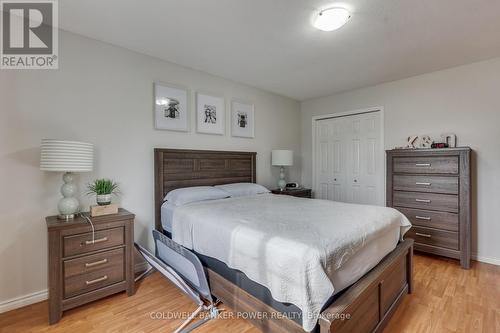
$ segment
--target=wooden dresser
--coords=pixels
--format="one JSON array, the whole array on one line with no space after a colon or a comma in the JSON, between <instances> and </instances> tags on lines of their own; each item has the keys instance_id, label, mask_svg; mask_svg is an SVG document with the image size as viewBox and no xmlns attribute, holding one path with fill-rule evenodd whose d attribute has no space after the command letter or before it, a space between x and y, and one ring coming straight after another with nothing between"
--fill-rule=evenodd
<instances>
[{"instance_id":1,"label":"wooden dresser","mask_svg":"<svg viewBox=\"0 0 500 333\"><path fill-rule=\"evenodd\" d=\"M118 292L126 290L129 296L134 294L134 279L133 246L134 239L133 230L134 215L121 208L117 214L91 218L95 229L94 240L92 236L92 227L82 216L68 222L58 220L56 216L46 217L48 231L49 291L49 323L53 324L59 321L64 311Z\"/></svg>"},{"instance_id":2,"label":"wooden dresser","mask_svg":"<svg viewBox=\"0 0 500 333\"><path fill-rule=\"evenodd\" d=\"M471 243L471 179L470 162L471 148L462 148L397 150L387 150L387 206L396 208L408 217L413 226L405 236L415 240L415 250L444 256L459 259L463 268L470 269Z\"/></svg>"}]
</instances>

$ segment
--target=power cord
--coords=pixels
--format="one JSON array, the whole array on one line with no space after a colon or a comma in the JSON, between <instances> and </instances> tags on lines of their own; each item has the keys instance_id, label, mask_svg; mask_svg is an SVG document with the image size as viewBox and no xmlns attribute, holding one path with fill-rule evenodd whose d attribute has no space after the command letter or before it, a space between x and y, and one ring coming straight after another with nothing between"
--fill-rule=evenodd
<instances>
[{"instance_id":1,"label":"power cord","mask_svg":"<svg viewBox=\"0 0 500 333\"><path fill-rule=\"evenodd\" d=\"M79 213L81 217L82 217L91 225L92 231L92 244L95 244L95 230L94 225L90 217L83 213Z\"/></svg>"}]
</instances>

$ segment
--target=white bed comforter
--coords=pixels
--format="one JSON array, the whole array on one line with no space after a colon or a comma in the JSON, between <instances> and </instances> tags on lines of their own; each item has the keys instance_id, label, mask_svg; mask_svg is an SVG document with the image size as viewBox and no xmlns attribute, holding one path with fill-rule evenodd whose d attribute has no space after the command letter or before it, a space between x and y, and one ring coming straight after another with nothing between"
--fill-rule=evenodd
<instances>
[{"instance_id":1,"label":"white bed comforter","mask_svg":"<svg viewBox=\"0 0 500 333\"><path fill-rule=\"evenodd\" d=\"M215 258L225 263L231 268L242 271L252 280L268 288L274 299L281 302L292 303L303 311L303 329L310 332L316 324L322 307L332 295L335 289L329 277L366 244L386 232L391 228L401 228L401 236L412 226L404 215L393 209L384 207L348 204L322 200L303 199L280 195L262 194L256 196L208 201L190 204L176 208L173 215L172 236L174 241L201 254Z\"/></svg>"}]
</instances>

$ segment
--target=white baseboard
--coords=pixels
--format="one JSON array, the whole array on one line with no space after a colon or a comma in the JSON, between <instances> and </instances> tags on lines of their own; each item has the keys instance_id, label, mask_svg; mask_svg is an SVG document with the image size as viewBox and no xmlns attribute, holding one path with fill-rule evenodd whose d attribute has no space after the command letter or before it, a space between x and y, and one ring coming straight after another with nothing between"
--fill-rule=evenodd
<instances>
[{"instance_id":1,"label":"white baseboard","mask_svg":"<svg viewBox=\"0 0 500 333\"><path fill-rule=\"evenodd\" d=\"M48 290L43 290L37 292L4 301L0 302L0 313L6 312L12 310L43 301L48 298Z\"/></svg>"},{"instance_id":2,"label":"white baseboard","mask_svg":"<svg viewBox=\"0 0 500 333\"><path fill-rule=\"evenodd\" d=\"M0 313L2 313L33 304L43 301L48 299L48 290L47 289L7 300L4 301L0 301ZM140 272L147 270L149 266L146 261L135 265L134 269L135 273Z\"/></svg>"},{"instance_id":3,"label":"white baseboard","mask_svg":"<svg viewBox=\"0 0 500 333\"><path fill-rule=\"evenodd\" d=\"M483 256L478 256L477 254L473 253L471 256L473 260L475 260L481 262L495 265L500 266L500 258L487 257Z\"/></svg>"}]
</instances>

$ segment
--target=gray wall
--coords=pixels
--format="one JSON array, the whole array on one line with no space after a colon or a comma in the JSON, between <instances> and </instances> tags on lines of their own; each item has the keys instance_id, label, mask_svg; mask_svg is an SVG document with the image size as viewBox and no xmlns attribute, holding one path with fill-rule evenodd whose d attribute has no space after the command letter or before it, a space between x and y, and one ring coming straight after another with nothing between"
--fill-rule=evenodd
<instances>
[{"instance_id":1,"label":"gray wall","mask_svg":"<svg viewBox=\"0 0 500 333\"><path fill-rule=\"evenodd\" d=\"M257 182L270 187L275 186L279 171L270 165L270 153L273 148L293 149L300 161L300 106L298 102L257 89L89 39L63 32L60 43L60 70L0 71L0 220L1 225L0 240L0 311L6 300L47 289L47 238L44 217L56 213L62 174L39 171L39 145L42 138L80 140L94 143L96 148L95 169L94 173L78 175L80 192L84 192L84 184L96 177L110 177L120 182L123 194L120 200L124 207L137 214L135 229L136 240L146 245L153 225L153 147L257 151ZM191 134L153 130L153 82L157 80L181 85L224 96L226 100L226 136L195 134L195 113L191 113ZM231 138L229 128L229 108L231 98L254 102L256 115L255 139ZM291 180L300 179L300 168L298 164L291 169ZM82 203L88 207L90 199L82 195Z\"/></svg>"},{"instance_id":2,"label":"gray wall","mask_svg":"<svg viewBox=\"0 0 500 333\"><path fill-rule=\"evenodd\" d=\"M420 135L427 134L436 137L445 132L456 133L459 145L472 147L475 151L473 168L475 173L473 194L474 202L473 251L482 260L500 264L500 243L497 238L500 233L500 225L497 210L500 200L500 132L498 128L500 123L500 57L489 61L485 61L384 84L307 101L301 103L302 143L302 182L308 186L312 185L312 144L311 121L312 116L382 106L385 110L385 148L389 149L404 145L408 136L412 134Z\"/></svg>"}]
</instances>

